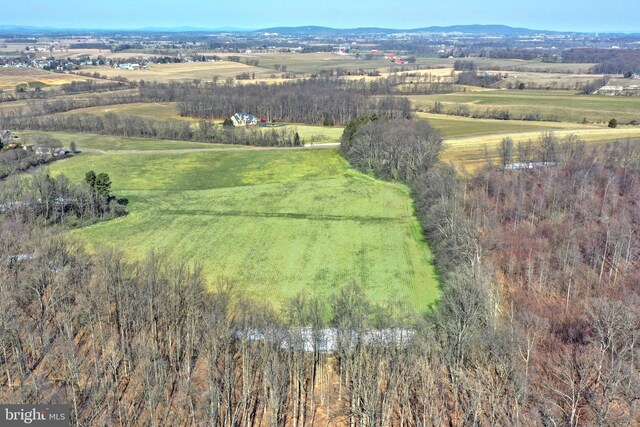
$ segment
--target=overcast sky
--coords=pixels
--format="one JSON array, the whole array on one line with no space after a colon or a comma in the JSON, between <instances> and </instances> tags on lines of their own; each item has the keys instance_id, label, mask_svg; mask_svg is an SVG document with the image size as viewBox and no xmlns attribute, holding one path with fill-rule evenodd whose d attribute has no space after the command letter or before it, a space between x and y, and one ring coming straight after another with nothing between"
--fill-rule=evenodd
<instances>
[{"instance_id":1,"label":"overcast sky","mask_svg":"<svg viewBox=\"0 0 640 427\"><path fill-rule=\"evenodd\" d=\"M210 28L231 27L247 29L256 29L280 26L320 25L341 28L351 28L372 26L405 29L439 25L472 24L500 24L546 30L595 32L614 31L640 33L640 0L488 0L451 0L447 1L415 0L277 0L267 1L245 0L0 0L0 25L21 25L78 28L128 28L188 26Z\"/></svg>"}]
</instances>

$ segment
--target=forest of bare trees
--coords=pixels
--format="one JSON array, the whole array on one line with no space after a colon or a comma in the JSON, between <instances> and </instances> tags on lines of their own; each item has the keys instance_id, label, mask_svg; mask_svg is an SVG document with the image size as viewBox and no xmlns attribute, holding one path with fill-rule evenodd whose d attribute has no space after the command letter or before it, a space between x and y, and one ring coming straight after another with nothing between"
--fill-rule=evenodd
<instances>
[{"instance_id":1,"label":"forest of bare trees","mask_svg":"<svg viewBox=\"0 0 640 427\"><path fill-rule=\"evenodd\" d=\"M410 102L406 98L393 96L396 83L386 79L372 83L344 81L333 79L314 79L273 85L260 84L235 86L224 84L205 84L204 86L182 85L173 96L178 102L179 113L184 116L207 118L220 118L232 115L239 111L249 111L269 121L273 119L314 124L345 124L354 118L367 114L375 113L388 117L409 117L411 110ZM142 95L149 96L158 92L165 94L168 89L154 85L145 85L140 88Z\"/></svg>"}]
</instances>

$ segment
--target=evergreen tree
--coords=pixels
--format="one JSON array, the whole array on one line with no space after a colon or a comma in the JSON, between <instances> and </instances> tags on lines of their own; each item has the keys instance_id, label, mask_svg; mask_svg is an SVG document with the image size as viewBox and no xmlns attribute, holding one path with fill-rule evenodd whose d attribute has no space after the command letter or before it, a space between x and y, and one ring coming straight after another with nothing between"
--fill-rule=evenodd
<instances>
[{"instance_id":1,"label":"evergreen tree","mask_svg":"<svg viewBox=\"0 0 640 427\"><path fill-rule=\"evenodd\" d=\"M95 188L98 195L107 199L110 197L110 190L111 184L110 177L105 173L99 173L96 177L95 184Z\"/></svg>"}]
</instances>

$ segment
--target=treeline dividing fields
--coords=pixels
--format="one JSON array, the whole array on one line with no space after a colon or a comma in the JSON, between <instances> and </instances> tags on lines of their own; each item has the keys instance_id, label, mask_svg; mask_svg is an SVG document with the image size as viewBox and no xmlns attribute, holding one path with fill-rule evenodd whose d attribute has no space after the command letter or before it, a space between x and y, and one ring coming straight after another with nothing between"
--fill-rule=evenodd
<instances>
[{"instance_id":1,"label":"treeline dividing fields","mask_svg":"<svg viewBox=\"0 0 640 427\"><path fill-rule=\"evenodd\" d=\"M134 90L126 89L121 90L96 94L85 93L54 97L47 97L40 99L29 99L25 101L13 101L4 103L0 103L0 121L5 120L12 120L17 121L22 119L71 111L73 110L98 106L103 106L139 102L140 98L138 93Z\"/></svg>"},{"instance_id":2,"label":"treeline dividing fields","mask_svg":"<svg viewBox=\"0 0 640 427\"><path fill-rule=\"evenodd\" d=\"M265 129L253 127L249 128L219 127L209 121L201 120L196 128L192 127L191 123L181 120L154 120L144 119L136 116L120 115L109 113L102 116L88 114L54 115L23 118L6 117L0 122L13 129L24 130L55 131L67 131L129 137L149 138L169 140L188 141L241 145L294 147L302 144L300 137L295 130L288 128L277 128Z\"/></svg>"},{"instance_id":3,"label":"treeline dividing fields","mask_svg":"<svg viewBox=\"0 0 640 427\"><path fill-rule=\"evenodd\" d=\"M46 83L40 86L36 85L34 89L29 90L29 84L24 86L18 85L16 89L12 91L0 91L0 102L10 102L19 100L36 99L51 99L68 95L83 93L99 93L115 91L131 88L136 86L136 82L129 82L125 79L103 80L95 80L101 77L97 74L93 79L81 80L76 80L60 85L55 89L42 90L42 86L46 86Z\"/></svg>"},{"instance_id":4,"label":"treeline dividing fields","mask_svg":"<svg viewBox=\"0 0 640 427\"><path fill-rule=\"evenodd\" d=\"M274 85L250 85L238 86L210 83L140 83L137 91L115 92L105 98L93 97L30 101L28 112L24 114L3 114L0 110L0 124L7 129L86 132L131 137L144 137L165 139L252 145L291 146L301 144L294 142L295 134L288 130L256 130L220 129L207 120L227 118L240 111L248 111L269 122L278 121L329 125L344 124L353 118L366 114L375 114L381 117L409 117L411 113L411 103L404 97L381 95L393 91L393 85L388 86L382 83L352 82L329 79L318 79ZM53 114L92 106L134 102L177 102L178 111L182 116L202 118L197 127L185 121L173 120L145 120L141 118L110 113L103 116Z\"/></svg>"},{"instance_id":5,"label":"treeline dividing fields","mask_svg":"<svg viewBox=\"0 0 640 427\"><path fill-rule=\"evenodd\" d=\"M582 63L598 63L590 70L595 73L618 74L622 74L628 77L634 73L640 73L640 51L633 49L609 49L587 48L582 48L578 49L568 49L563 52L562 56L563 62Z\"/></svg>"},{"instance_id":6,"label":"treeline dividing fields","mask_svg":"<svg viewBox=\"0 0 640 427\"><path fill-rule=\"evenodd\" d=\"M380 114L400 116L407 113L409 106L403 98L394 98L398 95L409 94L421 95L456 92L461 88L449 83L431 83L423 81L423 77L400 75L370 80L345 80L329 77L302 80L270 85L264 84L235 85L231 82L203 82L199 81L162 83L152 82L116 82L96 83L92 81L70 83L55 92L29 92L29 96L8 96L2 101L30 100L24 115L43 115L96 106L141 102L179 102L180 113L185 116L222 119L241 111L250 111L262 117L305 123L326 123L345 124L352 118L375 111ZM83 93L88 96L74 98L68 95ZM88 94L107 91L99 96L91 96ZM387 96L383 102L373 98ZM337 108L331 109L331 100Z\"/></svg>"}]
</instances>

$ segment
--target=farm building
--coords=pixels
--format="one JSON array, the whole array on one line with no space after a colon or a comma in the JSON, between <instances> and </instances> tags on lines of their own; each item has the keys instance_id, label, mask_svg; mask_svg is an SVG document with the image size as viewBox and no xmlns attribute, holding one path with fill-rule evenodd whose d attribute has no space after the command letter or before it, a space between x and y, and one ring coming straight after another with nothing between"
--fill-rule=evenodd
<instances>
[{"instance_id":1,"label":"farm building","mask_svg":"<svg viewBox=\"0 0 640 427\"><path fill-rule=\"evenodd\" d=\"M38 145L32 148L35 154L41 156L46 156L61 157L66 154L66 150L61 147L51 147L47 145Z\"/></svg>"},{"instance_id":2,"label":"farm building","mask_svg":"<svg viewBox=\"0 0 640 427\"><path fill-rule=\"evenodd\" d=\"M258 121L255 115L244 112L234 114L231 118L232 122L233 122L234 126L253 126L258 124Z\"/></svg>"},{"instance_id":3,"label":"farm building","mask_svg":"<svg viewBox=\"0 0 640 427\"><path fill-rule=\"evenodd\" d=\"M134 63L126 63L118 65L118 68L128 70L139 70L140 68L140 64Z\"/></svg>"}]
</instances>

